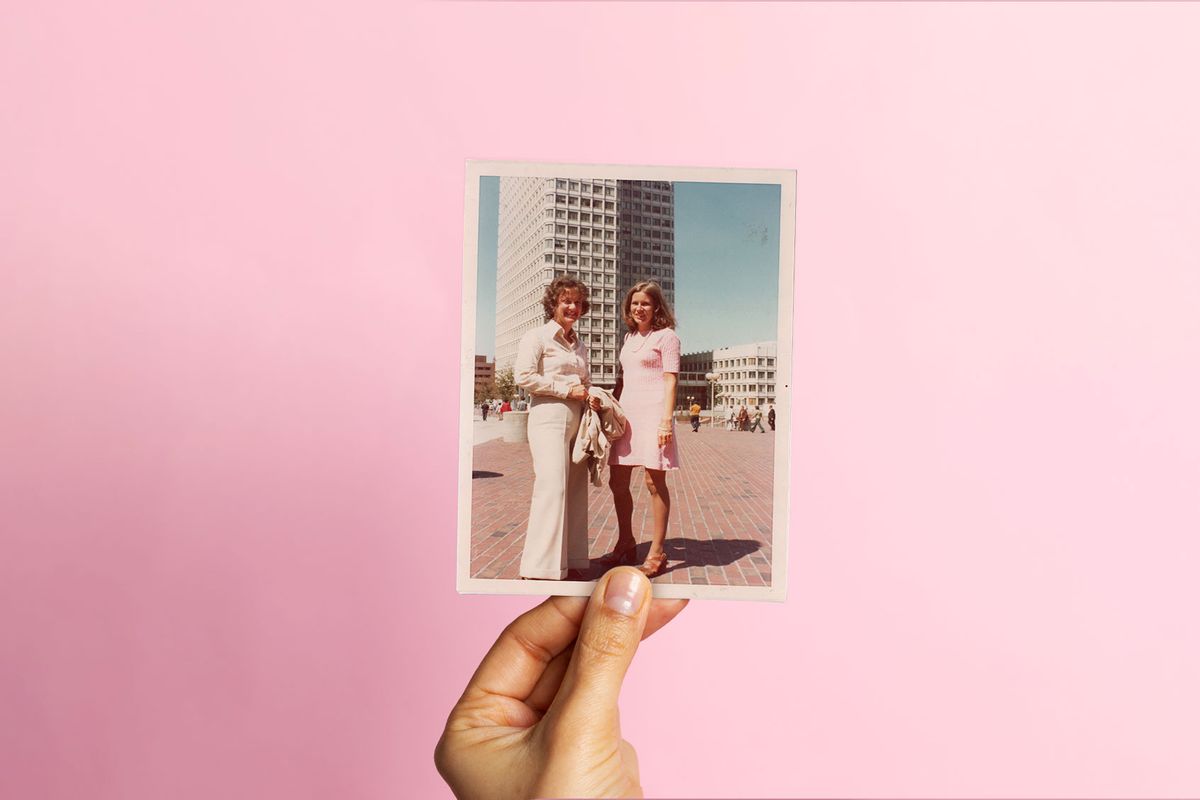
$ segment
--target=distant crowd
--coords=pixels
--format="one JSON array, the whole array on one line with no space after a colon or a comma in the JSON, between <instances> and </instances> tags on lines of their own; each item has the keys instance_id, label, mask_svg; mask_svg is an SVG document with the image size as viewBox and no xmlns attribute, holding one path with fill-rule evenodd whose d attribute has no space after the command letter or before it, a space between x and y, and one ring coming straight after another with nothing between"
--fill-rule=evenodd
<instances>
[{"instance_id":1,"label":"distant crowd","mask_svg":"<svg viewBox=\"0 0 1200 800\"><path fill-rule=\"evenodd\" d=\"M526 400L517 399L515 405L507 400L492 399L482 401L479 407L483 421L487 421L489 414L491 414L502 420L505 412L516 410L519 411L526 411L528 407Z\"/></svg>"},{"instance_id":2,"label":"distant crowd","mask_svg":"<svg viewBox=\"0 0 1200 800\"><path fill-rule=\"evenodd\" d=\"M733 431L751 432L758 431L765 434L767 426L774 432L776 420L775 406L771 403L765 415L761 407L751 409L744 405L730 407L724 417L724 426L726 430ZM502 421L504 412L529 410L527 400L519 399L514 403L507 400L493 399L482 401L479 406L482 420L486 422L490 414ZM698 404L693 404L689 409L690 420L693 432L700 431L701 409Z\"/></svg>"},{"instance_id":3,"label":"distant crowd","mask_svg":"<svg viewBox=\"0 0 1200 800\"><path fill-rule=\"evenodd\" d=\"M729 408L726 414L725 420L726 430L749 432L758 431L765 434L766 430L763 424L765 418L767 424L774 432L776 412L773 403L765 415L761 407L757 406L750 410L745 405Z\"/></svg>"}]
</instances>

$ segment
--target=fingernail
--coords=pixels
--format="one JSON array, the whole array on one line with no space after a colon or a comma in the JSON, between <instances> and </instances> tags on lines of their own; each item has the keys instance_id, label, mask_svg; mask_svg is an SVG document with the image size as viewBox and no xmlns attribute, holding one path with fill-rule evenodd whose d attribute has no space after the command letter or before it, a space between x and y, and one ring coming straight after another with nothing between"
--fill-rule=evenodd
<instances>
[{"instance_id":1,"label":"fingernail","mask_svg":"<svg viewBox=\"0 0 1200 800\"><path fill-rule=\"evenodd\" d=\"M639 611L649 581L636 571L623 569L615 571L609 580L606 587L604 601L606 606L620 614L627 616L633 616Z\"/></svg>"}]
</instances>

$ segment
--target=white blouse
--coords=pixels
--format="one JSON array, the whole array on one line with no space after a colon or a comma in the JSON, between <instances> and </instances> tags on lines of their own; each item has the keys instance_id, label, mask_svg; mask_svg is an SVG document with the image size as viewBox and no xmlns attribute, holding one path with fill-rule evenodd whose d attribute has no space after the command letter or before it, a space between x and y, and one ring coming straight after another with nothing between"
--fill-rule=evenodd
<instances>
[{"instance_id":1,"label":"white blouse","mask_svg":"<svg viewBox=\"0 0 1200 800\"><path fill-rule=\"evenodd\" d=\"M590 373L586 351L579 333L575 332L575 344L567 341L563 328L553 319L542 326L525 334L520 341L514 369L514 377L517 384L533 395L552 396L565 399L571 388L577 385L590 386Z\"/></svg>"}]
</instances>

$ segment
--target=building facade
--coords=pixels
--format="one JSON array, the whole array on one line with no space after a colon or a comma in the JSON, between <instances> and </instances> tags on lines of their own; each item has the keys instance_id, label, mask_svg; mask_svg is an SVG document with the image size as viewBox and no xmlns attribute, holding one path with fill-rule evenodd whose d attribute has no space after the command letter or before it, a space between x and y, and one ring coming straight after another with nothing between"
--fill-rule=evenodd
<instances>
[{"instance_id":1,"label":"building facade","mask_svg":"<svg viewBox=\"0 0 1200 800\"><path fill-rule=\"evenodd\" d=\"M717 373L720 396L715 404L716 408L723 409L744 405L748 407L764 406L775 402L777 355L776 341L737 345L716 349L713 353L713 371Z\"/></svg>"},{"instance_id":2,"label":"building facade","mask_svg":"<svg viewBox=\"0 0 1200 800\"><path fill-rule=\"evenodd\" d=\"M713 370L713 351L682 354L676 394L677 404L680 408L689 407L692 401L697 402L704 409L710 409L710 383L705 376Z\"/></svg>"},{"instance_id":3,"label":"building facade","mask_svg":"<svg viewBox=\"0 0 1200 800\"><path fill-rule=\"evenodd\" d=\"M640 280L654 279L662 286L669 303L674 304L675 259L674 190L670 182L603 179L500 177L499 186L495 349L497 370L514 365L520 337L545 323L541 300L545 289L556 276L569 275L582 281L589 289L590 311L576 323L576 330L587 344L593 384L611 387L616 381L620 345L626 330L620 306L628 289Z\"/></svg>"},{"instance_id":4,"label":"building facade","mask_svg":"<svg viewBox=\"0 0 1200 800\"><path fill-rule=\"evenodd\" d=\"M494 362L488 362L486 356L482 355L476 355L474 361L474 386L476 394L482 391L486 391L493 383L495 376L495 366Z\"/></svg>"}]
</instances>

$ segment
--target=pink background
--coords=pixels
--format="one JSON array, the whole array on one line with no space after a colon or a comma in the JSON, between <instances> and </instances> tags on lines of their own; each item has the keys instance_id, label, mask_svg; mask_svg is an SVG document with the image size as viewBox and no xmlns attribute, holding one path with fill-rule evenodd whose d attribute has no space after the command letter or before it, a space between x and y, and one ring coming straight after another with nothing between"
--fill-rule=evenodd
<instances>
[{"instance_id":1,"label":"pink background","mask_svg":"<svg viewBox=\"0 0 1200 800\"><path fill-rule=\"evenodd\" d=\"M453 587L464 158L796 168L799 172L790 601L783 605L698 602L642 651L623 692L623 730L639 750L647 792L672 795L1193 796L1200 794L1200 581L1200 421L1200 120L1196 105L1198 4L756 5L347 4L258 0L234 3L9 3L0 32L0 533L0 796L16 798L382 798L446 795L430 759L444 716L491 638L529 599L456 596Z\"/></svg>"}]
</instances>

